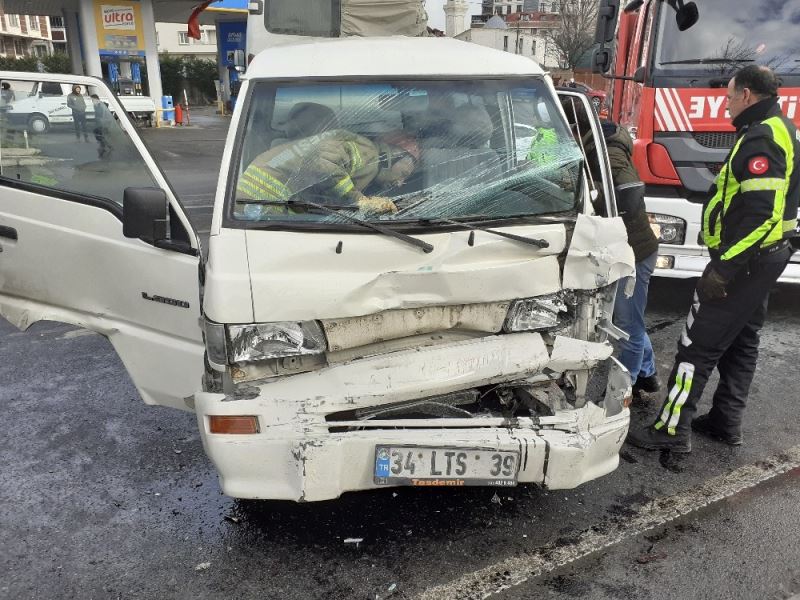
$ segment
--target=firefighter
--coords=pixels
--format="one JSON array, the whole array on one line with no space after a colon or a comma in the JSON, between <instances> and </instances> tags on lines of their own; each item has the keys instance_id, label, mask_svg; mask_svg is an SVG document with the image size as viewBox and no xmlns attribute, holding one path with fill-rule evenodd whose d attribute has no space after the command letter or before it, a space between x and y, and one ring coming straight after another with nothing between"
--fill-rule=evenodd
<instances>
[{"instance_id":1,"label":"firefighter","mask_svg":"<svg viewBox=\"0 0 800 600\"><path fill-rule=\"evenodd\" d=\"M385 190L401 184L412 174L420 157L420 150L416 139L403 132L395 132L385 135L375 142L365 137L343 129L337 129L289 142L268 150L257 157L242 174L237 185L237 200L286 201L296 194L308 192L325 194L325 204L357 206L362 211L376 213L396 212L397 208L388 197L364 195L363 190L372 183ZM242 212L250 218L258 219L263 215L283 211L275 206L243 203Z\"/></svg>"},{"instance_id":2,"label":"firefighter","mask_svg":"<svg viewBox=\"0 0 800 600\"><path fill-rule=\"evenodd\" d=\"M792 251L789 240L796 228L800 182L800 135L790 120L784 117L778 104L778 80L769 68L752 65L738 71L727 87L728 109L737 133L737 140L717 178L703 213L703 237L712 258L697 283L689 316L679 340L674 366L668 380L668 393L653 424L628 434L627 441L641 448L685 453L691 451L691 430L730 445L742 444L742 419L758 356L759 332L765 320L769 292L789 261ZM716 366L721 376L709 412L692 420L708 378Z\"/></svg>"}]
</instances>

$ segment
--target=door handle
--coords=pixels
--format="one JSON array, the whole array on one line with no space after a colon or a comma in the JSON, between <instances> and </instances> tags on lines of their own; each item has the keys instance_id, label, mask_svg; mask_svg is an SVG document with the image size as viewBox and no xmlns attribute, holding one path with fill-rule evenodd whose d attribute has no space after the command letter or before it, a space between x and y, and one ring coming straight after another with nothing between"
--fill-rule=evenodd
<instances>
[{"instance_id":1,"label":"door handle","mask_svg":"<svg viewBox=\"0 0 800 600\"><path fill-rule=\"evenodd\" d=\"M17 230L14 228L0 225L0 237L1 237L13 240L17 240L18 238Z\"/></svg>"}]
</instances>

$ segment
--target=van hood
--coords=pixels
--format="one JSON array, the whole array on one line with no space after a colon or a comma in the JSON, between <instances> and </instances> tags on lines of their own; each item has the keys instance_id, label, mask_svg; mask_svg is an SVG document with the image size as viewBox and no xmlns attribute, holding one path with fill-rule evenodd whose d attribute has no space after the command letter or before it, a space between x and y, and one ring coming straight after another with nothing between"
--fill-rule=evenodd
<instances>
[{"instance_id":1,"label":"van hood","mask_svg":"<svg viewBox=\"0 0 800 600\"><path fill-rule=\"evenodd\" d=\"M470 246L470 230L416 235L434 246L433 252L426 254L393 238L369 234L288 232L248 230L245 235L254 322L318 320L362 316L389 310L436 306L487 303L552 294L562 289L596 289L634 273L634 258L621 220L579 215L568 245L568 229L563 223L497 228L518 235L545 239L550 245L544 249L506 239L486 232L476 231Z\"/></svg>"}]
</instances>

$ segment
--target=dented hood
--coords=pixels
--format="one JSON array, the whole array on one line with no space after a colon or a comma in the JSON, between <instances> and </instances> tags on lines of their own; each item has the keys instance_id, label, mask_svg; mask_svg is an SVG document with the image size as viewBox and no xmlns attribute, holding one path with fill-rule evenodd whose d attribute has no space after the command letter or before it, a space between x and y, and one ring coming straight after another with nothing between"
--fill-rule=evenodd
<instances>
[{"instance_id":1,"label":"dented hood","mask_svg":"<svg viewBox=\"0 0 800 600\"><path fill-rule=\"evenodd\" d=\"M545 249L512 241L476 230L471 246L469 230L415 235L434 246L434 251L428 254L387 236L354 234L247 231L246 238L255 322L355 317L390 310L429 306L496 302L555 293L565 286L574 289L590 289L600 287L633 273L633 253L627 244L622 220L580 216L577 222L563 275L559 257L566 249L566 228L562 223L509 227L500 229L514 234L547 240L550 246Z\"/></svg>"}]
</instances>

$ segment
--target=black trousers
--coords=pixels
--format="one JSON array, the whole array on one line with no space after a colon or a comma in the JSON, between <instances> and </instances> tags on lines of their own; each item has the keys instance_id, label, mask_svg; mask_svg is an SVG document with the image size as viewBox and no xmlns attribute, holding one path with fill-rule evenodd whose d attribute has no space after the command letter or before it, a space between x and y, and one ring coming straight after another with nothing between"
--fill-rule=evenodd
<instances>
[{"instance_id":1,"label":"black trousers","mask_svg":"<svg viewBox=\"0 0 800 600\"><path fill-rule=\"evenodd\" d=\"M678 351L668 381L668 391L655 423L654 428L682 437L690 435L690 425L696 411L697 403L714 368L719 369L720 381L712 400L711 418L715 427L723 433L739 434L750 387L758 358L759 334L766 317L769 292L785 268L791 256L791 249L785 248L773 253L756 257L728 286L726 298L701 303L696 291L687 321L678 343Z\"/></svg>"},{"instance_id":2,"label":"black trousers","mask_svg":"<svg viewBox=\"0 0 800 600\"><path fill-rule=\"evenodd\" d=\"M73 119L76 138L79 139L82 134L87 139L87 123L86 116L84 112L77 111L73 111Z\"/></svg>"}]
</instances>

